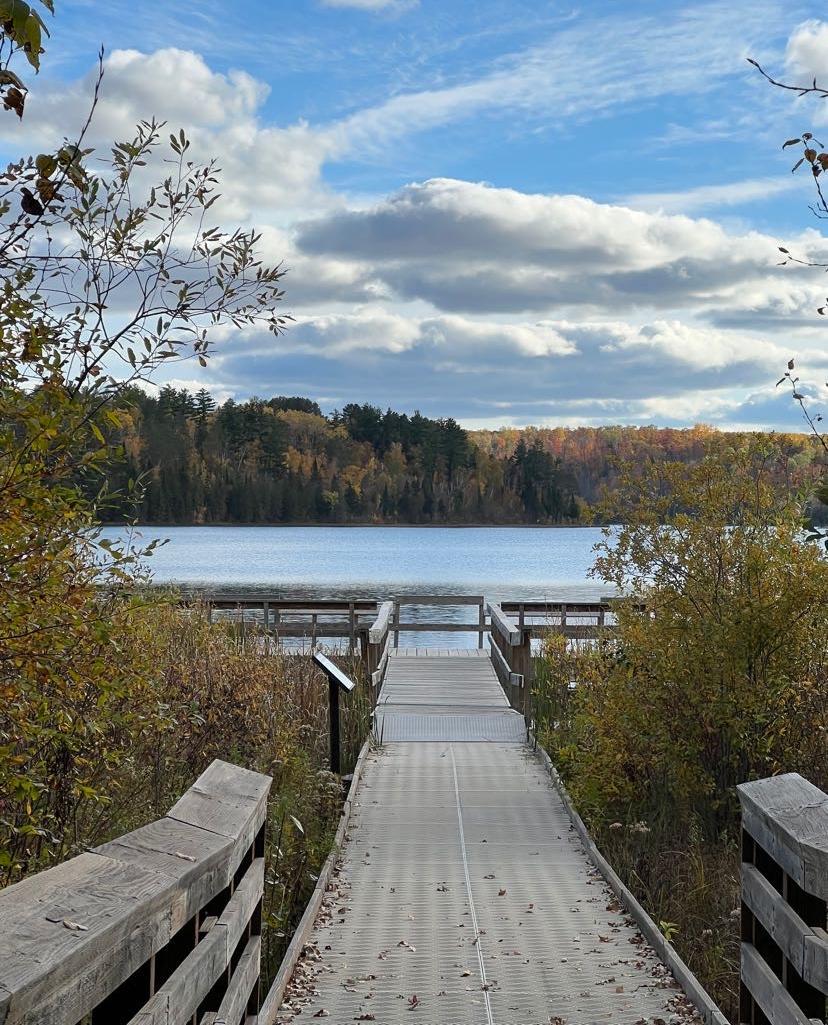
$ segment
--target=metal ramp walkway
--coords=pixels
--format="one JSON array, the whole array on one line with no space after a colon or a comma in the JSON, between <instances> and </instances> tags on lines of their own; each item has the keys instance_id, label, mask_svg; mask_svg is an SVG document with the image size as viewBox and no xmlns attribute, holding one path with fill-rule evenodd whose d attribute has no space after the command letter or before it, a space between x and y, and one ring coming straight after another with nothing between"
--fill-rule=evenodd
<instances>
[{"instance_id":1,"label":"metal ramp walkway","mask_svg":"<svg viewBox=\"0 0 828 1025\"><path fill-rule=\"evenodd\" d=\"M479 649L435 649L414 648L394 650L390 655L380 701L375 712L375 734L380 743L418 740L428 742L447 740L521 742L526 735L523 717L510 708L487 653Z\"/></svg>"},{"instance_id":2,"label":"metal ramp walkway","mask_svg":"<svg viewBox=\"0 0 828 1025\"><path fill-rule=\"evenodd\" d=\"M368 1021L392 1025L633 1025L700 1022L670 974L642 938L588 858L544 767L526 744L523 717L509 708L486 652L420 649L393 652L375 722L383 745L368 756L354 804L335 889L324 901L306 952L277 1018L282 1023L325 1017L337 1023Z\"/></svg>"}]
</instances>

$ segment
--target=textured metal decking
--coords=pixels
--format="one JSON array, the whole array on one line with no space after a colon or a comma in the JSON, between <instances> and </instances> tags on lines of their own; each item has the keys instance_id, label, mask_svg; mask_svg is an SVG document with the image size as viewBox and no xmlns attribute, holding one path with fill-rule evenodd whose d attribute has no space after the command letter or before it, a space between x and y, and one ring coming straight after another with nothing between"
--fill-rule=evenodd
<instances>
[{"instance_id":1,"label":"textured metal decking","mask_svg":"<svg viewBox=\"0 0 828 1025\"><path fill-rule=\"evenodd\" d=\"M381 743L418 740L428 742L453 740L464 741L520 742L525 739L525 724L522 716L510 708L487 653L479 649L417 649L400 649L391 653L379 703L375 715L375 735Z\"/></svg>"},{"instance_id":2,"label":"textured metal decking","mask_svg":"<svg viewBox=\"0 0 828 1025\"><path fill-rule=\"evenodd\" d=\"M367 757L333 891L328 895L277 1021L328 1017L334 1022L373 1021L387 1025L632 1025L637 1022L698 1022L669 973L649 949L587 857L544 768L523 741L523 718L508 710L488 659L472 653L452 656L424 654L392 657L383 693L386 722L401 733L417 734L426 708L461 736L475 718L511 716L520 723L520 742L480 743L451 736L433 743L420 738L386 743Z\"/></svg>"}]
</instances>

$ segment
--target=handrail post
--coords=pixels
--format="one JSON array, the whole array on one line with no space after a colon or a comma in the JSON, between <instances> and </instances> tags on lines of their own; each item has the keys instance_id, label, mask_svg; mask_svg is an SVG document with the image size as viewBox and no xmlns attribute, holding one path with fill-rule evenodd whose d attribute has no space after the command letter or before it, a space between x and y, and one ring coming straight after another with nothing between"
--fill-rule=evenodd
<instances>
[{"instance_id":1,"label":"handrail post","mask_svg":"<svg viewBox=\"0 0 828 1025\"><path fill-rule=\"evenodd\" d=\"M484 646L484 636L486 623L485 618L485 600L484 596L481 596L478 608L479 613L478 618L478 623L479 627L478 634L478 649L482 649Z\"/></svg>"}]
</instances>

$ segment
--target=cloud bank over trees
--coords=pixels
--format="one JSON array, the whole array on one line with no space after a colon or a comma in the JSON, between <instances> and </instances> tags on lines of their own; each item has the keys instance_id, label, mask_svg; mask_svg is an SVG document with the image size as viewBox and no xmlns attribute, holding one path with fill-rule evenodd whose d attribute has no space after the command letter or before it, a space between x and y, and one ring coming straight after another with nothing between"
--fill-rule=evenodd
<instances>
[{"instance_id":1,"label":"cloud bank over trees","mask_svg":"<svg viewBox=\"0 0 828 1025\"><path fill-rule=\"evenodd\" d=\"M340 168L390 162L396 147L415 147L431 133L508 117L525 133L541 121L569 144L582 129L662 102L678 104L744 86L744 50L788 29L771 56L793 73L811 75L828 66L828 22L794 19L778 4L766 2L745 21L744 6L720 3L622 19L597 14L573 20L537 42L441 83L429 81L315 120L274 115L273 83L181 47L111 52L93 133L100 144L127 135L130 124L151 114L186 128L197 160L215 154L223 171L224 195L214 210L218 222L242 219L261 230L265 258L285 261L287 302L297 322L278 342L250 331L233 332L200 382L219 395L310 394L328 408L366 399L437 416L450 414L469 424L648 421L681 424L702 420L733 426L797 426L796 412L772 386L792 354L808 380L826 381L828 365L815 308L826 300L821 272L778 267L780 241L806 259L828 259L828 244L805 210L805 194L761 162L766 143L754 147L741 179L692 187L659 187L665 176L630 189L619 167L614 198L492 183L465 177L416 176L374 189L348 188ZM82 121L91 78L39 84L30 99L27 122L9 128L4 156L36 146ZM776 201L801 204L799 227L783 238L748 211ZM375 18L394 5L380 0L347 0L354 17ZM615 33L609 57L586 50L583 42L596 31ZM761 90L752 93L758 117L767 115ZM654 161L668 157L654 137ZM602 159L599 145L583 159Z\"/></svg>"}]
</instances>

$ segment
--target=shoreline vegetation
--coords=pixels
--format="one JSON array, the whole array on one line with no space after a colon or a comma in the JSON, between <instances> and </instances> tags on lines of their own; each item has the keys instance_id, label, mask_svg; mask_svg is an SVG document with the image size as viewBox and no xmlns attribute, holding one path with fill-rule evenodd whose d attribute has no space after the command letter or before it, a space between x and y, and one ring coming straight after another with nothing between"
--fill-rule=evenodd
<instances>
[{"instance_id":1,"label":"shoreline vegetation","mask_svg":"<svg viewBox=\"0 0 828 1025\"><path fill-rule=\"evenodd\" d=\"M203 523L108 521L103 522L105 527L142 530L149 528L248 528L253 529L296 528L391 529L448 529L452 530L473 529L521 529L534 530L569 529L592 529L605 526L613 526L617 524L587 523L492 523L488 522L450 523L329 523L310 521L239 523L231 521Z\"/></svg>"},{"instance_id":2,"label":"shoreline vegetation","mask_svg":"<svg viewBox=\"0 0 828 1025\"><path fill-rule=\"evenodd\" d=\"M828 564L821 546L803 535L801 500L775 482L776 454L763 438L741 447L718 441L696 467L670 464L628 467L616 502L629 508L628 520L613 539L599 543L594 572L627 597L614 604L618 630L594 646L570 646L559 636L548 636L536 665L533 695L539 737L600 849L730 1020L738 1021L739 963L740 819L736 784L793 770L824 790L828 783Z\"/></svg>"},{"instance_id":3,"label":"shoreline vegetation","mask_svg":"<svg viewBox=\"0 0 828 1025\"><path fill-rule=\"evenodd\" d=\"M312 399L284 396L218 404L206 389L194 394L166 386L154 397L134 388L119 399L117 427L101 414L98 429L122 455L107 471L112 497L99 507L99 515L109 525L138 521L145 525L424 526L592 526L607 523L600 510L605 495L616 490L623 463L680 462L691 468L703 458L708 443L720 436L747 444L750 433L726 434L704 425L686 429L628 427L537 428L466 431L454 420L404 414L368 404L350 404L326 416ZM818 477L821 449L816 439L806 434L762 434L778 452L778 480L785 485ZM815 523L828 519L828 509L813 497L808 512ZM86 481L90 496L96 484Z\"/></svg>"}]
</instances>

